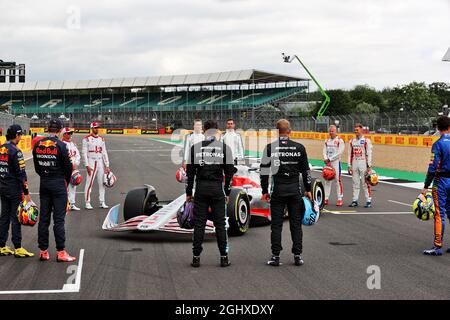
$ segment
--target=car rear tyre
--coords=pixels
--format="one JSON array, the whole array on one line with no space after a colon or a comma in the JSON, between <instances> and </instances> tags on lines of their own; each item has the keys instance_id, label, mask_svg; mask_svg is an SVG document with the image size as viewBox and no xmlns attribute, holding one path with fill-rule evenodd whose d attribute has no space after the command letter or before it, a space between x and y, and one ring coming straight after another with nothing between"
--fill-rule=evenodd
<instances>
[{"instance_id":1,"label":"car rear tyre","mask_svg":"<svg viewBox=\"0 0 450 320\"><path fill-rule=\"evenodd\" d=\"M229 197L229 201L227 207L227 212L229 227L228 233L232 236L240 236L244 234L248 231L250 224L251 217L250 210L250 204L247 193L242 189L232 189Z\"/></svg>"},{"instance_id":2,"label":"car rear tyre","mask_svg":"<svg viewBox=\"0 0 450 320\"><path fill-rule=\"evenodd\" d=\"M127 194L125 199L124 206L123 215L125 221L141 215L147 215L149 216L155 212L159 209L158 204L158 200L156 196L156 192L154 188L149 185L144 186L146 187L141 187L130 190Z\"/></svg>"},{"instance_id":3,"label":"car rear tyre","mask_svg":"<svg viewBox=\"0 0 450 320\"><path fill-rule=\"evenodd\" d=\"M324 204L325 197L325 193L324 186L321 180L313 178L312 181L312 193L313 199L318 205L320 210L324 209L325 202Z\"/></svg>"}]
</instances>

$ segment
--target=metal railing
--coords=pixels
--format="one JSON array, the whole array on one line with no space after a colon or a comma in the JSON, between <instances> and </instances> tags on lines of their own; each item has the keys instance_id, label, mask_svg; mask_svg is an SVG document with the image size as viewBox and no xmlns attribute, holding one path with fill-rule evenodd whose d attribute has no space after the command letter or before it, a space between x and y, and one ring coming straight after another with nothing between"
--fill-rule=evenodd
<instances>
[{"instance_id":1,"label":"metal railing","mask_svg":"<svg viewBox=\"0 0 450 320\"><path fill-rule=\"evenodd\" d=\"M303 131L313 131L326 132L329 126L334 124L339 127L340 132L353 132L354 127L357 123L361 123L364 127L368 127L369 131L378 133L397 134L423 134L428 131L433 129L433 122L437 116L436 111L422 110L420 111L388 113L364 114L352 114L336 116L324 116L319 121L312 117L298 117L291 113L288 117L294 130Z\"/></svg>"},{"instance_id":2,"label":"metal railing","mask_svg":"<svg viewBox=\"0 0 450 320\"><path fill-rule=\"evenodd\" d=\"M80 128L88 128L91 121L100 121L103 127L112 128L146 128L150 129L169 125L173 125L178 128L192 128L193 120L198 118L203 120L214 119L218 121L221 128L225 127L226 120L234 117L237 128L246 129L269 129L274 127L277 120L281 118L287 118L291 123L292 129L296 131L311 131L326 132L330 124L336 124L341 132L353 132L355 124L360 123L372 132L394 134L422 134L433 129L433 122L437 116L436 111L423 111L388 113L366 114L354 114L335 116L322 116L319 121L313 117L300 117L294 112L287 112L274 108L256 108L243 110L199 111L146 112L148 111L130 113L124 112L104 117L86 114L78 115L71 115L71 120L65 125ZM33 127L47 127L48 119L42 119L30 122Z\"/></svg>"},{"instance_id":3,"label":"metal railing","mask_svg":"<svg viewBox=\"0 0 450 320\"><path fill-rule=\"evenodd\" d=\"M30 125L30 119L26 118L18 117L13 116L13 115L1 112L0 113L0 135L6 135L7 130L10 125L15 124L19 124L27 135L29 133Z\"/></svg>"}]
</instances>

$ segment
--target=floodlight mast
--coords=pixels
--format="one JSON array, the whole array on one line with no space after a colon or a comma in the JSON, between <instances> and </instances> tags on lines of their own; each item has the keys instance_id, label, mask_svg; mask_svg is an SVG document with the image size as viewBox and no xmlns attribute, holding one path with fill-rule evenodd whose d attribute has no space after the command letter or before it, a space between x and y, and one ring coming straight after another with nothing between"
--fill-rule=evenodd
<instances>
[{"instance_id":1,"label":"floodlight mast","mask_svg":"<svg viewBox=\"0 0 450 320\"><path fill-rule=\"evenodd\" d=\"M442 61L449 62L450 62L450 47L444 56L442 60Z\"/></svg>"},{"instance_id":2,"label":"floodlight mast","mask_svg":"<svg viewBox=\"0 0 450 320\"><path fill-rule=\"evenodd\" d=\"M327 109L330 103L330 98L328 95L319 83L304 64L299 58L297 55L289 56L288 56L283 53L282 52L282 57L284 62L287 63L291 63L295 58L308 74L317 86L320 92L324 98L324 100L317 114L317 119L320 119L323 115Z\"/></svg>"}]
</instances>

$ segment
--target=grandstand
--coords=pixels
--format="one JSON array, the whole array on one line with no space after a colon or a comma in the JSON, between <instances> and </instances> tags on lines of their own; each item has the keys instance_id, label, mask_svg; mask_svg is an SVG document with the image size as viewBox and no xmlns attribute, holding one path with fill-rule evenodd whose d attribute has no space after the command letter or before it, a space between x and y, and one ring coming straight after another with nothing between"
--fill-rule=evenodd
<instances>
[{"instance_id":1,"label":"grandstand","mask_svg":"<svg viewBox=\"0 0 450 320\"><path fill-rule=\"evenodd\" d=\"M190 127L193 118L212 118L223 122L230 117L235 118L241 128L265 126L271 113L283 113L282 104L288 101L306 101L309 90L309 79L294 77L251 69L247 70L201 74L167 76L68 81L46 81L19 83L8 83L0 84L0 110L15 115L25 116L32 119L32 125L39 126L50 117L58 117L70 119L70 124L81 128L87 126L90 121L95 120L101 121L106 127L140 127L150 128L175 124L179 127Z\"/></svg>"}]
</instances>

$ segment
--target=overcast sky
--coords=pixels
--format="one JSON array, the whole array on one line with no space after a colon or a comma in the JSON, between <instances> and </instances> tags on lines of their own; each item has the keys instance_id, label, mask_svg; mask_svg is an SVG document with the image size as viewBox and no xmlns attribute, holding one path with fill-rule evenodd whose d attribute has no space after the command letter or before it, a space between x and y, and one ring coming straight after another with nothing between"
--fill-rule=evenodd
<instances>
[{"instance_id":1,"label":"overcast sky","mask_svg":"<svg viewBox=\"0 0 450 320\"><path fill-rule=\"evenodd\" d=\"M298 54L325 88L349 88L357 84L368 84L378 88L416 81L450 81L450 63L440 61L450 45L450 0L178 0L70 0L19 0L0 0L0 59L27 64L27 80L81 79L197 73L235 70L253 68L302 76L306 76L297 64L284 64L281 60L281 52Z\"/></svg>"}]
</instances>

